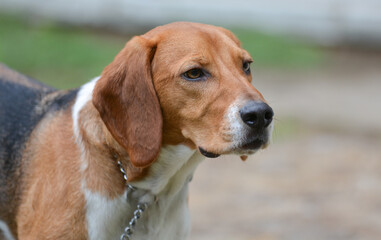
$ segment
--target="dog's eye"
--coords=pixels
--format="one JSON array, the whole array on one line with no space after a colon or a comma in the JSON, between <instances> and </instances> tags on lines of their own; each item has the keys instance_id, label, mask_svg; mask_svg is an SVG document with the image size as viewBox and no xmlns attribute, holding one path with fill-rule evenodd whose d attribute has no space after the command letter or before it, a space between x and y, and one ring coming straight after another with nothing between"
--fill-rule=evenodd
<instances>
[{"instance_id":1,"label":"dog's eye","mask_svg":"<svg viewBox=\"0 0 381 240\"><path fill-rule=\"evenodd\" d=\"M243 63L243 69L245 73L249 74L250 72L250 66L251 62L249 61L247 61Z\"/></svg>"},{"instance_id":2,"label":"dog's eye","mask_svg":"<svg viewBox=\"0 0 381 240\"><path fill-rule=\"evenodd\" d=\"M198 80L204 76L204 74L202 70L198 68L194 68L194 69L189 70L183 74L184 77L189 80Z\"/></svg>"}]
</instances>

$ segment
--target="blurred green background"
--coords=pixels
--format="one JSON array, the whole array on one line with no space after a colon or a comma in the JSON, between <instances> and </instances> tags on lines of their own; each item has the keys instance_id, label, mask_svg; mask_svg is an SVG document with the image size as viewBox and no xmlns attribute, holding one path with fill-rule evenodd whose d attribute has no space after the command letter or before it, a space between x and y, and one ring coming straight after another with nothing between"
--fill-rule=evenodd
<instances>
[{"instance_id":1,"label":"blurred green background","mask_svg":"<svg viewBox=\"0 0 381 240\"><path fill-rule=\"evenodd\" d=\"M15 69L42 81L57 88L70 88L77 87L94 77L99 75L104 67L111 62L115 55L120 51L131 36L124 34L84 28L75 28L47 20L31 21L20 16L0 13L0 61ZM266 34L257 31L246 29L231 29L241 41L244 48L250 52L254 59L255 67L306 68L311 68L321 63L324 55L317 47L294 39Z\"/></svg>"}]
</instances>

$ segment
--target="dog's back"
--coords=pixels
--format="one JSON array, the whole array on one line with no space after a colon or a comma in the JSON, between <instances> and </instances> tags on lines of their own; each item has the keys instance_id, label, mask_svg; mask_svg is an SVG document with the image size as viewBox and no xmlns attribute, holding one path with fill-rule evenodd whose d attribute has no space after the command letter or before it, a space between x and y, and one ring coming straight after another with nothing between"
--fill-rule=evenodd
<instances>
[{"instance_id":1,"label":"dog's back","mask_svg":"<svg viewBox=\"0 0 381 240\"><path fill-rule=\"evenodd\" d=\"M14 228L14 219L17 209L21 189L19 189L23 168L26 163L24 153L25 146L32 132L40 121L47 113L64 109L76 97L77 90L58 91L12 70L0 63L0 221L4 221L8 223L9 227ZM1 228L0 230L0 240L1 238Z\"/></svg>"},{"instance_id":2,"label":"dog's back","mask_svg":"<svg viewBox=\"0 0 381 240\"><path fill-rule=\"evenodd\" d=\"M15 207L18 201L17 196L19 177L21 169L20 166L22 154L27 140L30 134L36 125L43 116L43 112L39 113L35 111L37 105L45 95L46 95L54 90L34 80L20 74L0 64L0 220L9 222L10 218L13 218Z\"/></svg>"}]
</instances>

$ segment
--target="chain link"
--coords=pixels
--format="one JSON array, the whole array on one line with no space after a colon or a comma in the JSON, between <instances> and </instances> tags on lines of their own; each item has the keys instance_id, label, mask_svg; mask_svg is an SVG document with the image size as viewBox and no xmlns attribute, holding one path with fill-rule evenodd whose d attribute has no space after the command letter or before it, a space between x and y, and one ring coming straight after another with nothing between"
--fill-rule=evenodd
<instances>
[{"instance_id":1,"label":"chain link","mask_svg":"<svg viewBox=\"0 0 381 240\"><path fill-rule=\"evenodd\" d=\"M147 203L139 203L137 206L137 208L134 212L134 214L129 223L125 228L123 233L120 238L120 240L130 240L131 238L132 233L133 235L136 225L137 221L140 219L144 211L147 209L148 205ZM124 180L126 181L127 190L128 192L137 189L127 183L127 174L125 170L122 165L122 163L118 160L117 165L118 163L119 168L123 175Z\"/></svg>"},{"instance_id":2,"label":"chain link","mask_svg":"<svg viewBox=\"0 0 381 240\"><path fill-rule=\"evenodd\" d=\"M122 172L123 176L124 180L125 179L127 185L127 174L123 167L121 162L118 160L117 163L121 172Z\"/></svg>"},{"instance_id":3,"label":"chain link","mask_svg":"<svg viewBox=\"0 0 381 240\"><path fill-rule=\"evenodd\" d=\"M131 236L134 232L137 221L140 219L143 213L146 209L147 208L147 204L146 203L144 204L139 204L138 203L137 208L134 212L134 215L130 221L127 227L125 227L124 231L125 232L121 235L120 240L130 240Z\"/></svg>"}]
</instances>

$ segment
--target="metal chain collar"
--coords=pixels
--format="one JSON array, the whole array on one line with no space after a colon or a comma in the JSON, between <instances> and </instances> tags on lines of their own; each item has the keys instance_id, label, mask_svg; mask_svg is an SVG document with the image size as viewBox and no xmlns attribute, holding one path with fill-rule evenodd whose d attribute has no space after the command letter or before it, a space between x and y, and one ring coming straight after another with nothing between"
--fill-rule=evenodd
<instances>
[{"instance_id":1,"label":"metal chain collar","mask_svg":"<svg viewBox=\"0 0 381 240\"><path fill-rule=\"evenodd\" d=\"M133 235L136 224L138 220L139 219L140 219L143 213L147 208L148 207L148 203L138 203L137 206L136 210L134 211L134 215L129 222L129 224L124 228L124 232L123 233L120 237L120 240L129 240L131 239L131 235ZM127 174L120 161L118 159L118 164L119 168L123 175L124 180L125 179L127 187L127 193L132 192L130 191L136 190L134 187L128 184L127 183Z\"/></svg>"}]
</instances>

